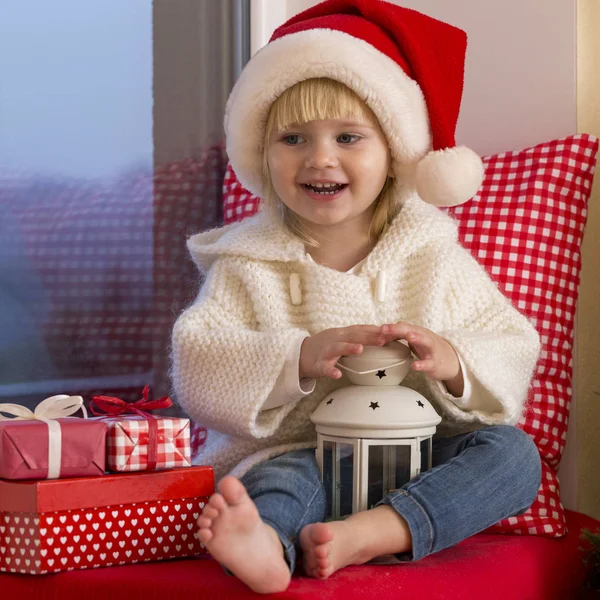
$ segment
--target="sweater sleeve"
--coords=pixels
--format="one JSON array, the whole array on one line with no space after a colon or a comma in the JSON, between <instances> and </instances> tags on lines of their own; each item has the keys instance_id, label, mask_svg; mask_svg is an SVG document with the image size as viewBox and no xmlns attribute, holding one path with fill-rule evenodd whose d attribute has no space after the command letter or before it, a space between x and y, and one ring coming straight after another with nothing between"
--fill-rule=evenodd
<instances>
[{"instance_id":1,"label":"sweater sleeve","mask_svg":"<svg viewBox=\"0 0 600 600\"><path fill-rule=\"evenodd\" d=\"M449 341L463 360L471 380L472 388L468 401L462 402L452 399L434 382L428 381L429 388L443 410L461 421L476 421L486 425L499 424L515 424L521 415L540 350L539 335L528 319L517 310L496 286L479 263L462 247L455 245L454 249L446 250L449 260L444 262L446 271L440 279L446 282L445 290L436 300L442 304L437 308L445 317L443 330L436 332Z\"/></svg>"},{"instance_id":2,"label":"sweater sleeve","mask_svg":"<svg viewBox=\"0 0 600 600\"><path fill-rule=\"evenodd\" d=\"M308 335L301 333L291 346L283 368L279 375L269 396L261 408L264 410L274 408L292 401L298 400L312 393L316 386L316 380L308 378L299 378L299 364L302 344Z\"/></svg>"},{"instance_id":3,"label":"sweater sleeve","mask_svg":"<svg viewBox=\"0 0 600 600\"><path fill-rule=\"evenodd\" d=\"M309 335L306 331L294 328L260 331L251 299L242 281L221 262L217 261L211 269L195 303L181 314L175 323L172 336L172 380L178 402L191 418L207 427L226 434L250 438L264 438L274 434L286 415L290 413L301 399L300 395L291 401L268 410L263 410L264 403L270 396L292 348L302 334Z\"/></svg>"}]
</instances>

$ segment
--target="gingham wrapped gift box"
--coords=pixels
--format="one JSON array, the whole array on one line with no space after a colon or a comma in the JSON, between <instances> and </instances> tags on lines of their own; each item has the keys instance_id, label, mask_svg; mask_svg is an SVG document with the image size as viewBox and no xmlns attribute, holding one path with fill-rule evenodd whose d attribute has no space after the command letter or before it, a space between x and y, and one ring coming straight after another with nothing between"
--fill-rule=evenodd
<instances>
[{"instance_id":1,"label":"gingham wrapped gift box","mask_svg":"<svg viewBox=\"0 0 600 600\"><path fill-rule=\"evenodd\" d=\"M0 571L27 574L38 574L195 556L205 553L196 536L196 520L214 488L213 468L202 466L155 473L141 473L42 481L0 481Z\"/></svg>"},{"instance_id":2,"label":"gingham wrapped gift box","mask_svg":"<svg viewBox=\"0 0 600 600\"><path fill-rule=\"evenodd\" d=\"M190 420L183 418L172 418L132 416L125 417L103 418L108 427L106 442L106 458L107 470L114 472L152 471L185 467L191 467L190 436Z\"/></svg>"},{"instance_id":3,"label":"gingham wrapped gift box","mask_svg":"<svg viewBox=\"0 0 600 600\"><path fill-rule=\"evenodd\" d=\"M169 408L173 403L168 396L153 400L149 399L150 389L146 384L139 400L129 403L120 398L112 396L94 396L90 404L91 412L106 423L108 427L106 442L106 462L107 470L116 472L151 471L191 466L190 437L190 419L155 416L150 411Z\"/></svg>"}]
</instances>

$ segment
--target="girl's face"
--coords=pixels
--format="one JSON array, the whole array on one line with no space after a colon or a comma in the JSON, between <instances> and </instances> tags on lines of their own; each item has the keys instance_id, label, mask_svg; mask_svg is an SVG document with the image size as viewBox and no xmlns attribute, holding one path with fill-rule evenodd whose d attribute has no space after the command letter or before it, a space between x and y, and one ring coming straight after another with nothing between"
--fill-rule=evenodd
<instances>
[{"instance_id":1,"label":"girl's face","mask_svg":"<svg viewBox=\"0 0 600 600\"><path fill-rule=\"evenodd\" d=\"M281 201L299 217L300 221L313 230L348 225L352 222L367 233L369 228L374 209L373 205L391 171L391 158L387 142L377 123L367 118L354 118L349 120L335 119L310 121L301 125L293 125L283 131L274 131L268 140L267 159L273 188Z\"/></svg>"}]
</instances>

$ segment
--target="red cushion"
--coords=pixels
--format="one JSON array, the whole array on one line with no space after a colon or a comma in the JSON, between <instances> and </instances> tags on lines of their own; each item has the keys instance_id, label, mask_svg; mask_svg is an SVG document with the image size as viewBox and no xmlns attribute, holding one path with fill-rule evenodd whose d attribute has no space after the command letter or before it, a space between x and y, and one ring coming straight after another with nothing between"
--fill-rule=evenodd
<instances>
[{"instance_id":1,"label":"red cushion","mask_svg":"<svg viewBox=\"0 0 600 600\"><path fill-rule=\"evenodd\" d=\"M471 600L478 598L490 600L574 600L578 597L586 572L578 547L581 527L596 529L600 523L579 513L567 511L569 534L558 540L531 536L523 537L487 534L479 534L453 547L414 563L399 565L349 567L338 572L325 582L295 575L287 591L276 596L282 599L309 598L354 600L404 598ZM234 577L228 576L214 560L209 558L66 572L47 576L0 575L0 587L5 598L43 598L47 600L64 600L79 598L98 600L112 597L136 600L194 599L235 600L258 597Z\"/></svg>"},{"instance_id":2,"label":"red cushion","mask_svg":"<svg viewBox=\"0 0 600 600\"><path fill-rule=\"evenodd\" d=\"M565 444L571 392L573 328L579 280L581 245L599 140L589 135L577 135L543 144L518 152L509 152L484 158L485 179L477 195L464 205L448 210L459 222L459 235L464 245L469 248L514 305L531 319L541 336L543 345L542 353L533 382L526 412L519 425L534 438L543 460L542 484L536 500L528 512L521 516L508 519L494 526L497 531L555 536L565 533L564 511L560 502L556 473ZM236 221L257 212L259 200L241 186L229 166L223 183L225 222Z\"/></svg>"}]
</instances>

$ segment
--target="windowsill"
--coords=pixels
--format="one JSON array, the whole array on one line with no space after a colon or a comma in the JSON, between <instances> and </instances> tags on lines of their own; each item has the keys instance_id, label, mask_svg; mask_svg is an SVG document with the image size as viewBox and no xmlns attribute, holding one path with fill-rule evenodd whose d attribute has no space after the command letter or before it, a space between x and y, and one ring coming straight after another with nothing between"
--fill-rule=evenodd
<instances>
[{"instance_id":1,"label":"windowsill","mask_svg":"<svg viewBox=\"0 0 600 600\"><path fill-rule=\"evenodd\" d=\"M133 388L139 387L141 389L147 384L153 381L153 372L127 375L84 378L60 379L4 384L0 384L0 398L13 398L20 396L40 395L45 397L56 394L65 394L81 390Z\"/></svg>"}]
</instances>

